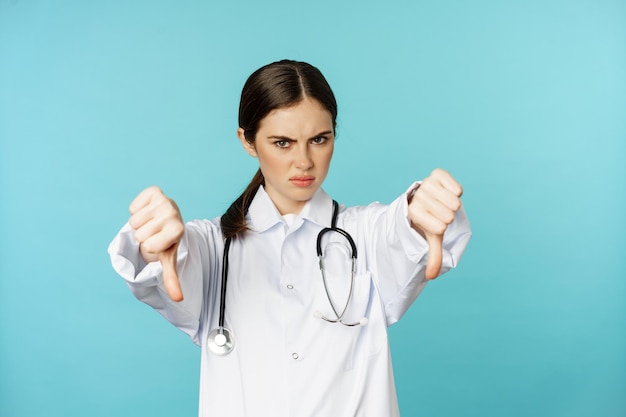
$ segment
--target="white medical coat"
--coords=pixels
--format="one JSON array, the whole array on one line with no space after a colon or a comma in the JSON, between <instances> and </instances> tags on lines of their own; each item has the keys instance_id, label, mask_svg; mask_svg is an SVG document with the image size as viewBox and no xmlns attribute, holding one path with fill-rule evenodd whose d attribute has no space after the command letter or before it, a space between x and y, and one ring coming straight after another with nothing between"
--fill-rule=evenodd
<instances>
[{"instance_id":1,"label":"white medical coat","mask_svg":"<svg viewBox=\"0 0 626 417\"><path fill-rule=\"evenodd\" d=\"M344 319L353 322L367 316L368 325L351 327L324 321L315 315L316 311L335 319L324 289L315 247L318 232L331 224L332 200L321 188L305 205L300 214L287 221L278 212L262 186L252 202L247 215L250 231L241 239L234 239L231 243L224 324L234 332L235 349L227 356L216 356L205 347L208 333L218 325L223 250L224 246L219 219L188 222L178 251L178 271L184 296L182 303L173 302L164 290L160 262L144 264L131 227L126 224L109 247L113 267L125 280L135 296L155 309L202 348L199 416L337 417L341 416L382 417L399 415L386 328L398 321L425 286L426 241L410 227L407 208L407 194L403 194L389 205L374 203L368 206L340 207L337 226L349 232L357 245L356 276L352 298ZM339 312L343 310L350 284L350 251L348 242L337 233L325 237L329 290ZM442 273L457 265L471 235L469 223L462 208L444 235Z\"/></svg>"}]
</instances>

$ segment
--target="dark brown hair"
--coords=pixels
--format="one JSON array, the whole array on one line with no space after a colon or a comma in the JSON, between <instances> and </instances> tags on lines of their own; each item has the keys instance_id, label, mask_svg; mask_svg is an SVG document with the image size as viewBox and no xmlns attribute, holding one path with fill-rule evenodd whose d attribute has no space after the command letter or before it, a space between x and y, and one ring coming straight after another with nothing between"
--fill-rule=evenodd
<instances>
[{"instance_id":1,"label":"dark brown hair","mask_svg":"<svg viewBox=\"0 0 626 417\"><path fill-rule=\"evenodd\" d=\"M315 67L307 63L289 60L282 60L262 67L254 72L247 80L242 91L239 109L239 125L244 131L244 135L247 142L253 145L261 120L273 110L289 107L297 104L305 98L311 98L317 100L332 116L333 126L336 126L337 105L333 92L321 72ZM245 215L258 188L266 182L263 175L259 169L242 194L234 201L221 218L221 225L224 238L236 237L247 230Z\"/></svg>"}]
</instances>

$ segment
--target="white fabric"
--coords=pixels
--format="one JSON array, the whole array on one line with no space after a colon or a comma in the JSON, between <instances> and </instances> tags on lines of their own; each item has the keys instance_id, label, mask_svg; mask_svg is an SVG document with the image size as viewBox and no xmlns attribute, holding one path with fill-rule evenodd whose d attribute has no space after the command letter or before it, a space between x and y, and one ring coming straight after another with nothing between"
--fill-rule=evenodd
<instances>
[{"instance_id":1,"label":"white fabric","mask_svg":"<svg viewBox=\"0 0 626 417\"><path fill-rule=\"evenodd\" d=\"M205 347L207 335L218 324L223 246L219 219L188 222L179 249L177 266L185 300L179 303L171 301L163 288L160 262L144 265L130 225L125 225L109 247L113 267L126 281L136 297L154 308L202 348L199 416L335 417L339 416L380 417L399 415L386 328L399 320L427 283L424 274L428 246L425 240L409 226L406 193L387 206L380 204L347 208L341 206L337 226L349 232L357 245L358 255L354 293L344 321L357 321L367 316L368 325L352 327L326 322L314 316L316 311L335 319L324 289L315 247L318 231L331 224L332 200L322 189L318 191L289 226L261 187L248 210L249 231L243 239L233 240L230 250L230 265L225 312L225 325L234 332L235 349L228 356L216 356ZM350 283L350 251L348 242L336 232L323 239L329 289L339 312L343 310ZM457 265L471 235L468 221L462 208L445 234L442 273Z\"/></svg>"}]
</instances>

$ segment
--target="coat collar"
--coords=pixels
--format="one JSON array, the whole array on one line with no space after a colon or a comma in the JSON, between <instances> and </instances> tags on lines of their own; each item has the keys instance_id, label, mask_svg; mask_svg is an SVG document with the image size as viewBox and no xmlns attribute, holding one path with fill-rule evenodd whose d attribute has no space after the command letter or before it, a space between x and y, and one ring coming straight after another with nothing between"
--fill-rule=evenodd
<instances>
[{"instance_id":1,"label":"coat collar","mask_svg":"<svg viewBox=\"0 0 626 417\"><path fill-rule=\"evenodd\" d=\"M250 229L256 232L260 233L265 231L277 224L285 222L262 185L260 186L251 203L246 216ZM298 217L316 224L322 227L328 227L331 223L333 206L331 198L320 187L310 200L306 202L301 211L297 216Z\"/></svg>"}]
</instances>

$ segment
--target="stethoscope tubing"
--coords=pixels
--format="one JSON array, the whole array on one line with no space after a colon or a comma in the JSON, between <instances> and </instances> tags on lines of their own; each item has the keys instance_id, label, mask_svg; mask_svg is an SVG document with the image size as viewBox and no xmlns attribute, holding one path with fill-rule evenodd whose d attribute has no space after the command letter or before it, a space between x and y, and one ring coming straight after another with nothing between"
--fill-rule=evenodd
<instances>
[{"instance_id":1,"label":"stethoscope tubing","mask_svg":"<svg viewBox=\"0 0 626 417\"><path fill-rule=\"evenodd\" d=\"M352 256L351 275L351 281L347 301L340 315L336 308L335 304L329 291L325 274L325 269L323 263L323 259L322 255L319 255L319 263L323 281L324 288L331 307L337 318L335 319L331 319L321 314L315 314L320 318L331 323L337 323L337 322L350 327L364 324L363 319L358 322L349 323L344 321L343 318L350 304L352 298L355 279L355 274L356 256ZM349 235L346 236L351 244L353 243Z\"/></svg>"},{"instance_id":2,"label":"stethoscope tubing","mask_svg":"<svg viewBox=\"0 0 626 417\"><path fill-rule=\"evenodd\" d=\"M333 200L333 214L331 223L331 227L325 227L318 234L316 244L316 248L325 291L329 302L333 311L337 317L336 319L331 319L324 316L320 313L316 311L315 316L331 323L340 323L348 327L367 324L367 318L363 318L358 322L350 323L344 322L343 318L351 302L355 280L355 273L357 254L356 244L348 232L340 228L336 227L336 223L338 214L338 203ZM340 315L328 289L323 260L323 254L321 244L323 236L329 232L336 232L344 236L351 246L352 255L351 280L349 293L347 301ZM230 353L234 347L234 337L231 331L224 327L225 319L225 306L229 265L229 253L232 238L225 239L222 265L219 314L218 327L210 332L208 338L207 343L210 350L217 355L224 355Z\"/></svg>"},{"instance_id":3,"label":"stethoscope tubing","mask_svg":"<svg viewBox=\"0 0 626 417\"><path fill-rule=\"evenodd\" d=\"M343 235L349 243L351 247L352 255L353 260L357 258L357 250L356 245L349 233L342 229L335 226L327 227L322 229L317 236L316 249L317 254L320 259L322 258L322 250L321 246L323 235L329 232L337 232Z\"/></svg>"},{"instance_id":4,"label":"stethoscope tubing","mask_svg":"<svg viewBox=\"0 0 626 417\"><path fill-rule=\"evenodd\" d=\"M220 328L224 328L225 308L225 304L227 285L228 274L229 264L229 255L231 240L232 240L229 236L225 241L223 256L222 272L221 277L220 305L219 320L218 325Z\"/></svg>"}]
</instances>

